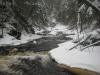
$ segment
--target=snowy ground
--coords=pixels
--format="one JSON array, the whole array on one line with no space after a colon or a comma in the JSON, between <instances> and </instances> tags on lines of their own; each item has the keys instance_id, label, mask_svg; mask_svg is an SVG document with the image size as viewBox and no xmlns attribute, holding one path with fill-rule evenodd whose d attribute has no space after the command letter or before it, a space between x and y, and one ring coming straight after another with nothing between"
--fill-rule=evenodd
<instances>
[{"instance_id":1,"label":"snowy ground","mask_svg":"<svg viewBox=\"0 0 100 75\"><path fill-rule=\"evenodd\" d=\"M42 38L42 37L43 36L39 35L34 34L36 35L32 34L27 34L24 32L22 33L21 40L17 40L16 38L11 36L8 34L7 35L7 30L5 30L4 34L5 32L4 37L5 38L0 38L0 46L4 46L13 45L18 45L26 43L30 41ZM47 30L52 31L48 34L55 35L59 32L62 32L66 34L67 28L67 27L60 24L56 24L58 25L53 28L47 28ZM37 34L38 33L42 33L44 31L42 30L35 30ZM70 31L69 33L71 33ZM33 43L35 43L34 41ZM68 32L67 31L67 33L68 33Z\"/></svg>"},{"instance_id":2,"label":"snowy ground","mask_svg":"<svg viewBox=\"0 0 100 75\"><path fill-rule=\"evenodd\" d=\"M67 65L72 67L76 67L90 70L97 72L99 72L100 74L100 59L99 61L100 53L100 49L99 51L100 47L100 46L96 47L92 48L94 47L92 47L83 51L79 51L81 50L78 48L74 49L70 51L69 52L69 47L70 49L73 45L73 44L70 40L69 42L65 42L65 43L59 45L59 47L54 49L49 52L54 59L59 63Z\"/></svg>"},{"instance_id":3,"label":"snowy ground","mask_svg":"<svg viewBox=\"0 0 100 75\"><path fill-rule=\"evenodd\" d=\"M68 50L74 46L76 44L71 42L73 41L68 41L66 42L61 44L57 44L60 46L57 48L53 49L49 52L53 59L55 59L58 63L67 65L71 67L74 67L86 69L100 73L100 61L99 59L100 55L100 49L99 51L100 47L100 46L90 47L84 50L85 51L80 51L80 47L74 48L74 49L70 51ZM74 38L77 36L75 35L72 35L68 37L72 37ZM66 34L67 33L72 33L72 32L67 30ZM64 30L63 27L62 30ZM53 32L52 33L53 35Z\"/></svg>"},{"instance_id":4,"label":"snowy ground","mask_svg":"<svg viewBox=\"0 0 100 75\"><path fill-rule=\"evenodd\" d=\"M65 26L59 23L54 27L53 28L49 28L47 29L51 31L49 34L55 35L60 32L62 32L64 34L73 34L77 32L75 31L71 30L73 31L69 30L71 31L68 30L68 26Z\"/></svg>"},{"instance_id":5,"label":"snowy ground","mask_svg":"<svg viewBox=\"0 0 100 75\"><path fill-rule=\"evenodd\" d=\"M17 40L17 39L7 34L5 34L4 38L0 38L0 46L4 46L13 45L18 45L26 43L30 41L34 41L33 40L41 38L42 36L31 34L24 34L21 36L21 40Z\"/></svg>"}]
</instances>

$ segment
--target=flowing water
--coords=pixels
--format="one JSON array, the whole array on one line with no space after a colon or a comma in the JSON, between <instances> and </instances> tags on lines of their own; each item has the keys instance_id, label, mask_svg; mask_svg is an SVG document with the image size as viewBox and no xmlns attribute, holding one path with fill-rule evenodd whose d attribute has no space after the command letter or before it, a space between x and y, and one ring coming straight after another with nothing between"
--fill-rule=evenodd
<instances>
[{"instance_id":1,"label":"flowing water","mask_svg":"<svg viewBox=\"0 0 100 75\"><path fill-rule=\"evenodd\" d=\"M70 40L70 38L60 37L44 37L35 41L38 43L34 44L33 41L29 42L29 43L18 46L13 46L3 47L0 49L5 49L1 51L7 51L7 49L9 49L8 52L8 54L3 56L3 54L0 58L1 58L0 61L0 75L76 75L67 71L61 70L61 68L57 67L57 64L59 64L52 60L48 54L48 51L57 47L58 47L58 44ZM9 51L10 50L12 51Z\"/></svg>"}]
</instances>

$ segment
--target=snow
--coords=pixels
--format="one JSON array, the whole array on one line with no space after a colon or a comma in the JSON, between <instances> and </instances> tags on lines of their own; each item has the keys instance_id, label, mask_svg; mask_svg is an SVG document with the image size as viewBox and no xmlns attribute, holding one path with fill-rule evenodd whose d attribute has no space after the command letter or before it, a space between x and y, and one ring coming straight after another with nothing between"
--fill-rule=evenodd
<instances>
[{"instance_id":1,"label":"snow","mask_svg":"<svg viewBox=\"0 0 100 75\"><path fill-rule=\"evenodd\" d=\"M68 28L67 30L68 26L63 25L59 23L53 28L52 28L51 32L48 34L56 35L58 32L62 32L66 34L66 32L69 33L67 32ZM50 30L50 29L49 28L49 30Z\"/></svg>"},{"instance_id":2,"label":"snow","mask_svg":"<svg viewBox=\"0 0 100 75\"><path fill-rule=\"evenodd\" d=\"M51 50L50 52L49 50L49 54L53 57L51 58L55 59L58 63L62 64L67 65L71 67L74 67L86 69L100 73L100 59L99 61L100 53L100 46L98 46L90 47L82 51L81 51L79 46L73 49L74 50L68 50L77 44L73 43L73 39L72 41L67 41L63 43L57 45L60 47ZM56 28L55 26L51 32L51 34L56 35L57 32L62 31L64 33L69 34L73 34L73 33L76 35L70 35L66 37L70 37L74 39L74 40L77 39L77 31L74 31L68 30L66 26L61 26L60 24L56 26ZM99 36L97 35L98 33L96 32L100 30L96 29L98 30L92 32L90 33L86 33L88 34L84 33L84 31L80 36L80 38L84 36L84 35L87 36L85 35L93 33L92 34L94 37L97 36L98 36L97 38L99 38Z\"/></svg>"},{"instance_id":3,"label":"snow","mask_svg":"<svg viewBox=\"0 0 100 75\"><path fill-rule=\"evenodd\" d=\"M91 47L87 49L83 50L85 51L80 51L80 48L78 47L70 51L68 50L76 44L72 43L72 41L68 41L70 42L64 42L66 43L59 44L59 47L54 49L49 52L53 59L54 58L58 63L67 65L71 67L74 67L86 69L93 71L98 72L100 73L100 59L99 61L100 53L100 49L99 51L100 47L100 46L95 47Z\"/></svg>"},{"instance_id":4,"label":"snow","mask_svg":"<svg viewBox=\"0 0 100 75\"><path fill-rule=\"evenodd\" d=\"M89 7L87 10L87 14L88 12L90 16L91 15L93 14L93 10L92 7Z\"/></svg>"},{"instance_id":5,"label":"snow","mask_svg":"<svg viewBox=\"0 0 100 75\"><path fill-rule=\"evenodd\" d=\"M99 58L100 56L100 46L90 47L86 49L83 51L80 50L80 47L74 48L73 50L69 51L69 49L73 47L74 45L75 47L75 43L73 43L73 39L72 41L68 41L64 43L58 44L59 47L51 50L50 52L49 50L49 54L53 57L51 58L55 59L58 63L67 65L71 67L74 67L86 69L93 71L98 72L100 73L100 62ZM33 40L38 39L42 37L42 36L30 34L24 34L21 36L21 40L18 40L11 36L7 34L1 39L0 37L0 46L13 45L18 45L26 43L30 41L34 41L32 42L35 43L37 42ZM74 39L78 39L76 38L77 36L77 31L73 30L75 31L68 30L68 27L63 25L59 23L53 28L51 28L52 30L49 34L55 35L59 32L63 32L65 34L76 34L74 35L66 36L68 37L72 37ZM97 37L98 33L96 33L100 31L99 29L96 31L91 32L91 34L95 35L93 37L97 36L95 37L99 38L100 36ZM88 34L81 34L80 37L84 37L82 36L86 35ZM41 30L40 33L42 32Z\"/></svg>"},{"instance_id":6,"label":"snow","mask_svg":"<svg viewBox=\"0 0 100 75\"><path fill-rule=\"evenodd\" d=\"M18 45L26 43L30 41L34 41L33 40L41 38L42 36L37 35L33 34L22 34L21 39L22 40L17 40L17 39L7 34L6 35L5 33L4 38L0 38L0 46L14 45Z\"/></svg>"},{"instance_id":7,"label":"snow","mask_svg":"<svg viewBox=\"0 0 100 75\"><path fill-rule=\"evenodd\" d=\"M85 10L86 7L84 3L79 9L79 12Z\"/></svg>"}]
</instances>

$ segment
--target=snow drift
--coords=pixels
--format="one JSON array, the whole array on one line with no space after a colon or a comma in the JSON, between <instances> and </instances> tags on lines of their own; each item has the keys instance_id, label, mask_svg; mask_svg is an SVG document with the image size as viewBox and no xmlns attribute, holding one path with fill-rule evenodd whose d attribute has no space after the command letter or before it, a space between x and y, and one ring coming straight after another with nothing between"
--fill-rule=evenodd
<instances>
[{"instance_id":1,"label":"snow drift","mask_svg":"<svg viewBox=\"0 0 100 75\"><path fill-rule=\"evenodd\" d=\"M86 69L93 71L98 72L100 73L100 59L99 61L100 53L100 49L99 51L100 47L100 46L95 47L91 47L87 49L83 50L85 51L80 51L80 48L78 47L70 51L68 50L75 44L71 42L73 41L68 41L70 42L64 42L66 43L59 44L59 47L54 49L49 52L53 59L54 58L58 63L67 65L73 67L81 68Z\"/></svg>"}]
</instances>

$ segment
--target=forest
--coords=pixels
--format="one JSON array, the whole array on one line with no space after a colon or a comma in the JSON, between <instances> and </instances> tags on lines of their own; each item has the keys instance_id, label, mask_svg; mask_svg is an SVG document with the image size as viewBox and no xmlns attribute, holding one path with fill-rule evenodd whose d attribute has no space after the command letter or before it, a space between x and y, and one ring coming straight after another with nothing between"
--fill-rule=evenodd
<instances>
[{"instance_id":1,"label":"forest","mask_svg":"<svg viewBox=\"0 0 100 75\"><path fill-rule=\"evenodd\" d=\"M100 0L0 0L0 75L100 75L100 60L98 60L100 53L99 48L100 50Z\"/></svg>"}]
</instances>

